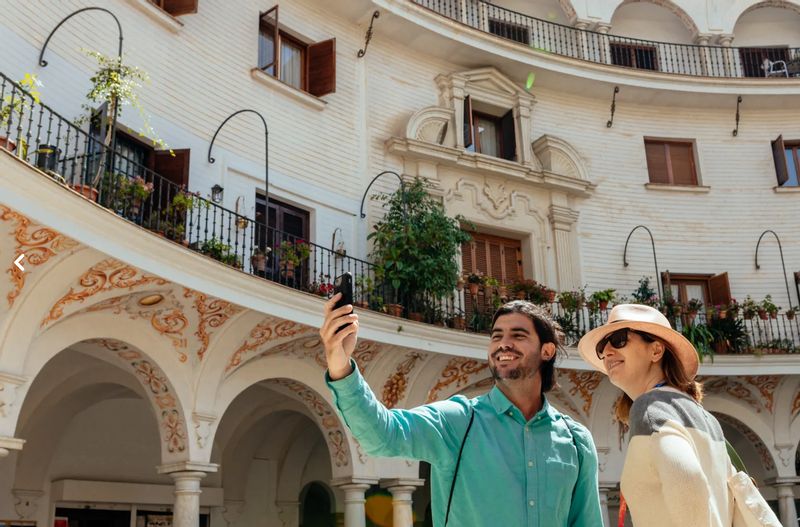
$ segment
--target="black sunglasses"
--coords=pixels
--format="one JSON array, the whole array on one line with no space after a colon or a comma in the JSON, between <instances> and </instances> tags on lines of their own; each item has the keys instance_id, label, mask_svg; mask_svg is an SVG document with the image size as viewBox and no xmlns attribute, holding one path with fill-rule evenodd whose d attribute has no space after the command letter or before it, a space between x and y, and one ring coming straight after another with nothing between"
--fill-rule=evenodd
<instances>
[{"instance_id":1,"label":"black sunglasses","mask_svg":"<svg viewBox=\"0 0 800 527\"><path fill-rule=\"evenodd\" d=\"M625 327L617 330L607 335L596 344L596 354L600 360L604 360L604 351L606 344L610 344L615 349L620 349L626 346L628 341L628 333L630 332L638 334L647 342L654 342L655 338L651 334Z\"/></svg>"}]
</instances>

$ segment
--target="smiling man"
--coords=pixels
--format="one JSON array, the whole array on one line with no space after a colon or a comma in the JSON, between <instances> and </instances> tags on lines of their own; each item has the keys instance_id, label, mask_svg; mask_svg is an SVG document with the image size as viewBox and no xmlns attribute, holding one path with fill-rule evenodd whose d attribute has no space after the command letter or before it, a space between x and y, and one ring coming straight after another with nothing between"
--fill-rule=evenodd
<instances>
[{"instance_id":1,"label":"smiling man","mask_svg":"<svg viewBox=\"0 0 800 527\"><path fill-rule=\"evenodd\" d=\"M598 527L603 525L599 500L596 451L589 430L551 407L545 395L555 385L555 359L562 345L562 331L547 312L528 302L516 301L503 305L494 315L487 361L496 384L488 394L472 399L460 395L409 410L387 409L379 402L359 372L351 356L356 346L358 319L349 306L333 309L338 294L325 305L325 320L320 330L328 366L326 378L338 408L350 429L370 455L419 459L431 464L432 513L435 527ZM337 328L352 323L337 333Z\"/></svg>"}]
</instances>

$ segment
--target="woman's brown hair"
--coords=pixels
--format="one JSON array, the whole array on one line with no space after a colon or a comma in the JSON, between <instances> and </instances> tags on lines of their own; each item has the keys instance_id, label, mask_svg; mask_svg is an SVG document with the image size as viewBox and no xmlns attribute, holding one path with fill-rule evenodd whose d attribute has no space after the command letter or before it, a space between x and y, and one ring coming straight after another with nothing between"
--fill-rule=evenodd
<instances>
[{"instance_id":1,"label":"woman's brown hair","mask_svg":"<svg viewBox=\"0 0 800 527\"><path fill-rule=\"evenodd\" d=\"M686 393L701 404L703 397L703 388L702 384L689 378L681 364L665 343L665 350L661 362L666 382L666 385ZM630 409L634 401L624 392L617 404L615 414L618 421L627 424L629 420Z\"/></svg>"}]
</instances>

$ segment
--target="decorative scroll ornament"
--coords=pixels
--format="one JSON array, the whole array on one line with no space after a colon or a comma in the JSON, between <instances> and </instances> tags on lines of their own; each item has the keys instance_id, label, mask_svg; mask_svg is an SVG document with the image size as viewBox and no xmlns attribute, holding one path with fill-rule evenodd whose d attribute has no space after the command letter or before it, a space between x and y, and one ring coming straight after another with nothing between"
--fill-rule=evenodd
<instances>
[{"instance_id":1,"label":"decorative scroll ornament","mask_svg":"<svg viewBox=\"0 0 800 527\"><path fill-rule=\"evenodd\" d=\"M194 297L194 306L198 314L199 320L197 329L195 334L200 341L200 347L197 351L197 358L202 361L209 345L210 336L215 332L211 330L221 328L229 319L242 311L242 308L228 302L217 299L210 299L204 294L187 288L184 292L184 297L189 298Z\"/></svg>"},{"instance_id":2,"label":"decorative scroll ornament","mask_svg":"<svg viewBox=\"0 0 800 527\"><path fill-rule=\"evenodd\" d=\"M387 408L394 408L398 401L402 399L405 395L408 383L407 377L413 369L418 361L424 357L423 353L415 352L411 352L406 357L397 367L394 373L387 380L384 386L382 397L384 404Z\"/></svg>"},{"instance_id":3,"label":"decorative scroll ornament","mask_svg":"<svg viewBox=\"0 0 800 527\"><path fill-rule=\"evenodd\" d=\"M436 384L429 392L426 402L429 403L438 400L440 391L445 388L453 384L458 388L466 385L470 377L488 367L488 363L484 361L480 361L461 357L453 357L447 364L442 371Z\"/></svg>"},{"instance_id":4,"label":"decorative scroll ornament","mask_svg":"<svg viewBox=\"0 0 800 527\"><path fill-rule=\"evenodd\" d=\"M16 251L13 256L6 272L10 275L14 288L7 296L9 308L13 306L16 299L21 293L24 287L27 275L12 263L19 255L24 253L27 263L32 266L41 266L58 254L79 247L77 242L50 229L36 225L28 218L0 204L0 220L15 222L14 235L16 242Z\"/></svg>"},{"instance_id":5,"label":"decorative scroll ornament","mask_svg":"<svg viewBox=\"0 0 800 527\"><path fill-rule=\"evenodd\" d=\"M244 357L250 353L255 352L266 343L276 339L294 337L311 332L314 328L297 323L297 322L268 317L252 329L248 337L232 355L225 370L226 374L230 372L241 364Z\"/></svg>"},{"instance_id":6,"label":"decorative scroll ornament","mask_svg":"<svg viewBox=\"0 0 800 527\"><path fill-rule=\"evenodd\" d=\"M130 291L139 286L146 285L166 285L168 281L155 276L141 274L139 270L115 259L106 259L94 265L80 278L78 288L71 287L68 293L61 298L53 305L48 314L41 322L41 327L58 320L62 317L64 308L74 303L82 303L87 299L97 294L118 289L126 289Z\"/></svg>"}]
</instances>

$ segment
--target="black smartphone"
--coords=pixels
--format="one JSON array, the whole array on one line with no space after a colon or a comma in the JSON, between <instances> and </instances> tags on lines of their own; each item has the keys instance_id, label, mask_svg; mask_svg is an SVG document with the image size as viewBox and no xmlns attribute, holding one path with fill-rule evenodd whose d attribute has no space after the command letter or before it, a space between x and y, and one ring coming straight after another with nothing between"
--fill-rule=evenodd
<instances>
[{"instance_id":1,"label":"black smartphone","mask_svg":"<svg viewBox=\"0 0 800 527\"><path fill-rule=\"evenodd\" d=\"M342 293L341 298L335 303L334 310L344 306L353 304L353 281L351 272L347 272L335 278L334 283L334 295L337 293ZM351 324L349 323L337 329L337 333Z\"/></svg>"}]
</instances>

